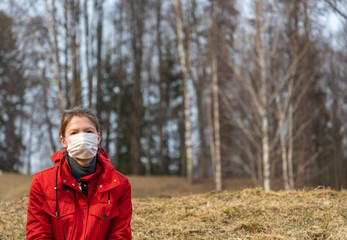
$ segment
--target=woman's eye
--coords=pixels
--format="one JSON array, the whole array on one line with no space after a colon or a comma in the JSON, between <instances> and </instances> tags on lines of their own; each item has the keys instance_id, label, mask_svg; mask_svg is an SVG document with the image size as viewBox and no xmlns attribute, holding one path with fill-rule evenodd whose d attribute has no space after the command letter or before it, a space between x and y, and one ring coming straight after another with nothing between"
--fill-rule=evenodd
<instances>
[{"instance_id":1,"label":"woman's eye","mask_svg":"<svg viewBox=\"0 0 347 240\"><path fill-rule=\"evenodd\" d=\"M71 135L77 134L77 132L72 132Z\"/></svg>"}]
</instances>

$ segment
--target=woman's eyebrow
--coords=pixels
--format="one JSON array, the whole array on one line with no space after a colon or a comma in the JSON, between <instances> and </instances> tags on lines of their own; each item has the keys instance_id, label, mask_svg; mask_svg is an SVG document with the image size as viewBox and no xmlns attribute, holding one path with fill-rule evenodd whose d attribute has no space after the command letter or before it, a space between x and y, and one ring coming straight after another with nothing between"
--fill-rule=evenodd
<instances>
[{"instance_id":1,"label":"woman's eyebrow","mask_svg":"<svg viewBox=\"0 0 347 240\"><path fill-rule=\"evenodd\" d=\"M93 130L94 132L95 129L91 127L87 127L89 128L85 128L84 130Z\"/></svg>"},{"instance_id":2,"label":"woman's eyebrow","mask_svg":"<svg viewBox=\"0 0 347 240\"><path fill-rule=\"evenodd\" d=\"M89 131L87 130L97 131L95 129L91 127L86 127L88 128L85 128L81 131ZM71 129L68 131L69 133L77 131L78 132L81 130L79 129Z\"/></svg>"},{"instance_id":3,"label":"woman's eyebrow","mask_svg":"<svg viewBox=\"0 0 347 240\"><path fill-rule=\"evenodd\" d=\"M70 129L69 132L78 131L78 129Z\"/></svg>"}]
</instances>

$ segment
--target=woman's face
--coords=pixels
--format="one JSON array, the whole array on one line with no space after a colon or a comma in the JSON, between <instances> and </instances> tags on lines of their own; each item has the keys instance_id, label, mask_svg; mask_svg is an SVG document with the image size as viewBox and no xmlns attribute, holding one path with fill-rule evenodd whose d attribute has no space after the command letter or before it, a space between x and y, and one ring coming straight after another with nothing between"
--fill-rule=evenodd
<instances>
[{"instance_id":1,"label":"woman's face","mask_svg":"<svg viewBox=\"0 0 347 240\"><path fill-rule=\"evenodd\" d=\"M70 136L84 132L87 133L93 133L98 134L98 142L100 143L101 137L100 133L98 133L96 127L92 121L87 117L84 117L74 116L67 125L64 133L65 137L60 136L60 139L61 143L64 148L67 148L67 143L65 139L69 138Z\"/></svg>"}]
</instances>

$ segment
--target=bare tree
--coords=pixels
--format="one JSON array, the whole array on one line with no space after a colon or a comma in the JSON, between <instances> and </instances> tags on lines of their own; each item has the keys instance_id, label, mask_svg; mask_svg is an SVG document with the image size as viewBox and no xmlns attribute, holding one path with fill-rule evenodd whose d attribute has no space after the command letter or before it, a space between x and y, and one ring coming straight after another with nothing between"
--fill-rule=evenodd
<instances>
[{"instance_id":1,"label":"bare tree","mask_svg":"<svg viewBox=\"0 0 347 240\"><path fill-rule=\"evenodd\" d=\"M267 192L271 189L270 182L270 158L268 127L269 129L269 122L267 108L268 110L268 85L266 77L266 57L265 53L266 49L265 41L266 21L264 17L264 4L262 0L257 0L255 3L255 14L256 12L255 25L256 30L255 37L255 51L256 63L254 67L259 75L260 81L260 85L259 94L257 98L252 90L251 93L256 99L254 100L259 112L259 114L261 121L261 129L262 151L263 170L264 180L264 188Z\"/></svg>"},{"instance_id":2,"label":"bare tree","mask_svg":"<svg viewBox=\"0 0 347 240\"><path fill-rule=\"evenodd\" d=\"M192 57L192 66L190 69L190 74L194 88L195 97L196 99L197 121L199 137L199 146L198 161L199 175L200 179L206 179L208 176L208 172L209 168L208 163L208 144L206 138L207 131L205 127L207 123L205 104L206 104L206 90L208 75L206 70L208 65L207 54L207 50L200 41L206 37L202 34L198 33L197 29L203 26L204 18L203 20L204 15L199 12L198 8L198 4L196 0L191 1L190 12L191 17L190 21L185 28L190 32L192 41L192 45L194 44L197 50Z\"/></svg>"},{"instance_id":3,"label":"bare tree","mask_svg":"<svg viewBox=\"0 0 347 240\"><path fill-rule=\"evenodd\" d=\"M141 135L142 107L143 107L142 98L142 92L141 94L142 84L141 75L143 67L143 44L144 24L145 18L144 20L145 5L144 1L136 1L132 0L128 2L130 3L131 24L131 47L133 58L133 82L132 103L131 120L132 124L131 149L132 160L133 174L140 174L140 168L141 164L140 160L141 154L141 147L140 143Z\"/></svg>"},{"instance_id":4,"label":"bare tree","mask_svg":"<svg viewBox=\"0 0 347 240\"><path fill-rule=\"evenodd\" d=\"M222 190L222 173L221 152L220 129L219 106L219 95L218 72L218 62L217 53L218 49L217 44L218 32L217 27L218 29L218 24L216 18L218 12L215 6L212 6L212 25L209 32L210 48L209 46L211 56L212 82L212 96L213 102L212 100L213 111L211 108L213 119L213 130L210 134L210 141L211 149L213 153L212 157L214 165L214 174L216 186L216 190Z\"/></svg>"},{"instance_id":5,"label":"bare tree","mask_svg":"<svg viewBox=\"0 0 347 240\"><path fill-rule=\"evenodd\" d=\"M88 4L89 0L84 0L83 9L83 15L85 31L85 37L85 57L87 74L88 84L88 105L90 109L92 106L93 86L93 72L91 68L90 57L90 34L89 21Z\"/></svg>"},{"instance_id":6,"label":"bare tree","mask_svg":"<svg viewBox=\"0 0 347 240\"><path fill-rule=\"evenodd\" d=\"M346 158L343 151L344 145L344 139L346 139L346 127L347 125L345 120L347 116L347 112L344 106L344 99L346 95L347 84L345 80L347 75L347 72L345 67L347 54L345 51L347 43L344 32L341 32L339 36L340 40L345 40L344 43L339 50L331 49L330 46L326 46L327 59L329 59L329 64L327 64L326 77L327 95L331 102L331 106L329 110L332 125L331 130L331 137L329 145L332 152L328 156L331 160L331 166L325 162L324 167L320 172L324 169L332 169L329 171L332 176L329 185L333 186L337 189L341 189L346 188L347 184L347 169Z\"/></svg>"},{"instance_id":7,"label":"bare tree","mask_svg":"<svg viewBox=\"0 0 347 240\"><path fill-rule=\"evenodd\" d=\"M159 80L158 78L159 97L160 101L158 105L158 126L159 142L158 161L160 165L159 170L161 175L167 173L167 166L168 164L164 162L164 150L165 140L163 132L164 124L165 120L164 113L166 107L164 104L166 103L165 98L165 91L164 87L166 80L163 74L163 59L162 46L163 48L162 39L162 32L161 28L162 20L162 1L158 0L156 3L156 43L158 54L158 74Z\"/></svg>"},{"instance_id":8,"label":"bare tree","mask_svg":"<svg viewBox=\"0 0 347 240\"><path fill-rule=\"evenodd\" d=\"M243 145L241 149L251 161L250 165L245 162L241 161L244 170L250 174L255 181L263 181L264 190L271 190L271 179L278 161L276 156L280 153L284 182L287 189L294 187L293 161L293 142L308 125L309 119L301 123L300 127L293 134L293 115L306 95L314 77L305 75L305 81L294 85L294 79L298 72L299 66L304 62L307 51L306 45L301 45L297 48L296 53L289 61L281 62L283 51L278 47L283 35L283 29L293 6L286 9L282 15L276 17L272 11L265 11L267 5L263 1L259 0L254 5L255 12L253 41L251 50L236 50L237 60L227 62L235 75L236 81L231 89L232 95L241 111L245 113L241 115L234 114L233 117L241 132ZM222 93L225 105L229 106L230 112L233 112L232 103L227 99L228 93ZM224 59L231 58L224 52ZM243 98L242 92L249 98ZM294 42L289 38L289 43Z\"/></svg>"},{"instance_id":9,"label":"bare tree","mask_svg":"<svg viewBox=\"0 0 347 240\"><path fill-rule=\"evenodd\" d=\"M82 93L80 76L79 61L79 49L78 36L80 36L78 29L79 29L80 9L80 5L79 0L74 0L69 3L70 7L71 17L71 23L69 27L71 30L70 48L71 50L71 68L70 72L72 73L71 86L71 105L73 106L82 105L82 100L81 91Z\"/></svg>"},{"instance_id":10,"label":"bare tree","mask_svg":"<svg viewBox=\"0 0 347 240\"><path fill-rule=\"evenodd\" d=\"M335 12L340 16L346 21L347 21L347 16L346 12L347 8L347 1L345 0L325 0L325 1L333 10Z\"/></svg>"},{"instance_id":11,"label":"bare tree","mask_svg":"<svg viewBox=\"0 0 347 240\"><path fill-rule=\"evenodd\" d=\"M115 153L113 163L116 167L119 162L119 153L120 149L119 145L121 130L123 128L122 123L122 113L121 109L122 103L122 94L121 94L124 90L123 82L125 77L123 71L124 65L124 61L121 49L123 45L124 37L124 8L123 4L116 4L116 8L119 10L117 15L115 15L115 19L113 20L115 31L118 37L115 41L115 46L117 54L118 53L116 58L118 63L118 69L117 73L118 77L116 84L119 90L119 93L115 99L116 103L115 109L117 117L116 124L116 136L114 142Z\"/></svg>"},{"instance_id":12,"label":"bare tree","mask_svg":"<svg viewBox=\"0 0 347 240\"><path fill-rule=\"evenodd\" d=\"M180 59L184 89L184 98L185 132L185 138L187 166L187 178L189 183L193 183L192 152L191 131L190 112L190 103L188 85L189 61L190 48L191 43L189 39L187 42L187 47L186 52L184 47L182 35L182 24L181 9L181 5L180 0L175 0L176 20L176 31L178 44L178 48Z\"/></svg>"},{"instance_id":13,"label":"bare tree","mask_svg":"<svg viewBox=\"0 0 347 240\"><path fill-rule=\"evenodd\" d=\"M22 111L22 107L24 104L24 95L27 90L27 81L24 74L25 70L21 64L24 60L24 52L19 50L20 42L17 34L15 31L15 19L5 13L0 11L0 78L0 126L0 137L2 141L0 143L0 170L3 171L18 172L23 162L21 158L22 151L24 150L23 140L23 135L22 124L24 115Z\"/></svg>"},{"instance_id":14,"label":"bare tree","mask_svg":"<svg viewBox=\"0 0 347 240\"><path fill-rule=\"evenodd\" d=\"M101 57L102 52L102 48L103 22L103 1L99 1L95 0L94 3L94 7L97 13L97 40L96 61L96 69L97 81L96 86L97 84L96 97L96 108L97 116L100 120L101 118L101 114L103 101L102 100L101 82L102 60L102 55Z\"/></svg>"},{"instance_id":15,"label":"bare tree","mask_svg":"<svg viewBox=\"0 0 347 240\"><path fill-rule=\"evenodd\" d=\"M58 89L58 104L60 113L62 113L64 108L64 99L62 89L62 83L60 75L61 71L59 59L59 51L57 41L58 32L57 29L56 10L55 3L53 0L50 5L48 1L49 0L45 0L46 21L50 39L52 52L53 56L52 55L53 65L52 76L55 83ZM49 67L50 69L50 63L47 57L46 59L46 63ZM46 52L42 54L46 55Z\"/></svg>"}]
</instances>

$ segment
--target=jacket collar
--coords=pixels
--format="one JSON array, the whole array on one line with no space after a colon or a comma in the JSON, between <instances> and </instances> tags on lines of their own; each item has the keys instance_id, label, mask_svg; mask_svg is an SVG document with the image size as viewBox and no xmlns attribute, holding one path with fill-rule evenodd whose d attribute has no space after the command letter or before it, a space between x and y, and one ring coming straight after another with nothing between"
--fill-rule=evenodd
<instances>
[{"instance_id":1,"label":"jacket collar","mask_svg":"<svg viewBox=\"0 0 347 240\"><path fill-rule=\"evenodd\" d=\"M91 181L96 180L97 192L105 192L110 190L114 188L120 184L119 179L115 170L107 154L103 148L99 147L98 150L98 157L97 161L96 172L90 175L85 176L80 179L82 181ZM58 182L58 188L61 188L62 183L63 184L77 190L78 189L78 185L75 180L72 176L70 168L68 164L67 157L67 152L65 149L59 151L54 154L51 158L56 164L56 169L59 165Z\"/></svg>"}]
</instances>

